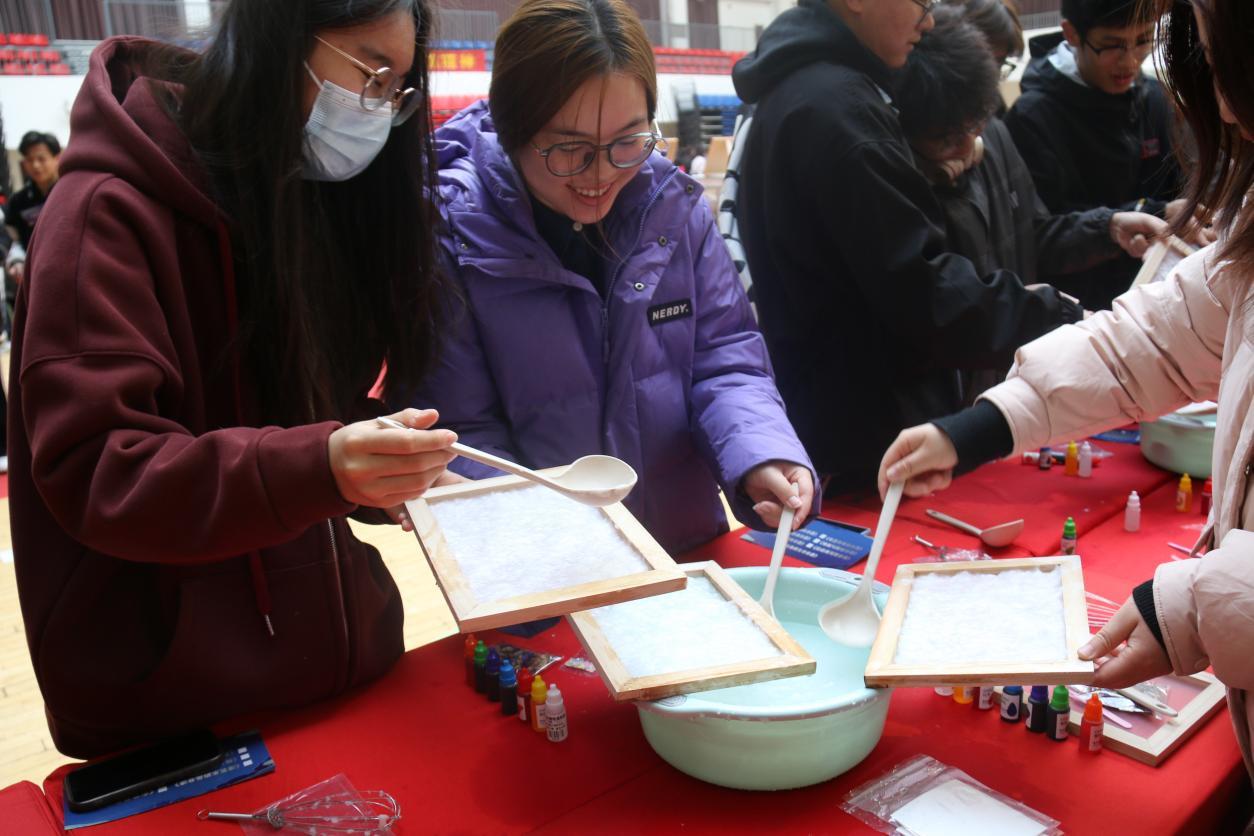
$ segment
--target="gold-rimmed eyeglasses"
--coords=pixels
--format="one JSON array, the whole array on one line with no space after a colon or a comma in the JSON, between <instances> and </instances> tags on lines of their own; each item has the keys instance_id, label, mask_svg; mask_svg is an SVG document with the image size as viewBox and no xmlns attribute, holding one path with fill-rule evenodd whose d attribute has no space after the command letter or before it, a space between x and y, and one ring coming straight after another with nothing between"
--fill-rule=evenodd
<instances>
[{"instance_id":1,"label":"gold-rimmed eyeglasses","mask_svg":"<svg viewBox=\"0 0 1254 836\"><path fill-rule=\"evenodd\" d=\"M348 61L365 76L365 82L360 97L360 104L365 110L373 112L387 104L391 105L393 111L392 125L399 125L406 121L417 109L421 101L421 95L413 88L402 88L405 78L388 67L373 69L350 54L319 36L315 35L315 39Z\"/></svg>"}]
</instances>

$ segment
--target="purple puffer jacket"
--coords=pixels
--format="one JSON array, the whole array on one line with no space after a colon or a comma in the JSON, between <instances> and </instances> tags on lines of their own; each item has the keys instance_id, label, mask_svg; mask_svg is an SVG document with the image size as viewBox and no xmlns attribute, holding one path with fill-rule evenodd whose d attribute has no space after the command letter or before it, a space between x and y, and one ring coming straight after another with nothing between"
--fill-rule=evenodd
<instances>
[{"instance_id":1,"label":"purple puffer jacket","mask_svg":"<svg viewBox=\"0 0 1254 836\"><path fill-rule=\"evenodd\" d=\"M437 132L440 191L447 229L441 241L469 310L455 306L439 365L412 402L440 410L441 424L457 431L463 442L533 467L557 466L594 452L618 456L635 468L641 480L624 503L669 552L681 552L728 530L717 491L721 483L738 518L751 526L763 525L739 486L748 470L773 458L811 465L788 419L747 300L699 186L657 153L622 191L604 226L612 251L623 256L604 301L590 280L565 269L537 231L526 190L510 159L499 145L485 101L458 114ZM452 469L476 479L490 470L459 458Z\"/></svg>"}]
</instances>

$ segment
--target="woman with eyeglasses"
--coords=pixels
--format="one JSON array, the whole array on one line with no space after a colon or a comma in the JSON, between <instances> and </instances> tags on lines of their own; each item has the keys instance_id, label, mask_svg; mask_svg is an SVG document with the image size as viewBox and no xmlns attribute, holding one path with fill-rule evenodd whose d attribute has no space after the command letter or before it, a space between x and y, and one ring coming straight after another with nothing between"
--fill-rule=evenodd
<instances>
[{"instance_id":1,"label":"woman with eyeglasses","mask_svg":"<svg viewBox=\"0 0 1254 836\"><path fill-rule=\"evenodd\" d=\"M747 299L698 184L662 156L654 122L657 92L653 53L640 21L622 0L526 0L498 34L489 100L469 107L437 131L440 191L447 228L441 243L464 300L448 314L450 333L435 372L411 402L435 406L464 442L536 468L563 465L585 454L607 453L628 461L641 478L625 504L668 551L683 551L728 530L717 490L721 485L738 518L757 527L777 525L784 503L798 511L793 526L802 525L816 501L810 462L788 421ZM452 468L474 479L492 472L459 458Z\"/></svg>"},{"instance_id":2,"label":"woman with eyeglasses","mask_svg":"<svg viewBox=\"0 0 1254 836\"><path fill-rule=\"evenodd\" d=\"M232 0L203 54L131 37L110 39L96 50L72 115L73 139L62 156L60 180L40 218L18 307L12 360L11 519L18 586L32 657L55 744L65 754L86 758L258 709L291 707L333 695L383 674L402 652L402 603L378 552L353 538L347 515L392 507L425 490L444 470L453 433L430 429L436 414L410 410L395 415L415 430L378 429L373 419L384 407L365 398L386 360L389 386L413 386L433 355L437 323L432 208L423 198L432 162L424 91L430 16L421 0Z\"/></svg>"}]
</instances>

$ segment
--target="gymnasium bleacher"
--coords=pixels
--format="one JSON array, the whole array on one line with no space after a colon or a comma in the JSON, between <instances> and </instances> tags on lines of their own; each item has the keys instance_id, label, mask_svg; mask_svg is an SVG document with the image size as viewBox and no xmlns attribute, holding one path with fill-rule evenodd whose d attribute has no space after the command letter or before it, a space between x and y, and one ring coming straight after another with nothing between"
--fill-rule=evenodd
<instances>
[{"instance_id":1,"label":"gymnasium bleacher","mask_svg":"<svg viewBox=\"0 0 1254 836\"><path fill-rule=\"evenodd\" d=\"M60 49L51 46L49 37L44 34L16 33L0 33L0 75L71 75L71 70Z\"/></svg>"}]
</instances>

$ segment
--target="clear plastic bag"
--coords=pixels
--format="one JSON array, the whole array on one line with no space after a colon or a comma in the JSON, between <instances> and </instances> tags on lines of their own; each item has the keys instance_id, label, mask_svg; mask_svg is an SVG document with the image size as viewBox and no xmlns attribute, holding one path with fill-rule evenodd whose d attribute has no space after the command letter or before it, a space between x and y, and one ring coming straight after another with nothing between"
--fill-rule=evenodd
<instances>
[{"instance_id":1,"label":"clear plastic bag","mask_svg":"<svg viewBox=\"0 0 1254 836\"><path fill-rule=\"evenodd\" d=\"M355 789L343 773L299 791L254 812L249 821L240 821L241 828L249 836L280 834L305 834L309 836L340 836L344 834L360 834L364 836L379 836L392 833L392 826L400 817L399 807L389 794L377 791L360 792Z\"/></svg>"},{"instance_id":2,"label":"clear plastic bag","mask_svg":"<svg viewBox=\"0 0 1254 836\"><path fill-rule=\"evenodd\" d=\"M905 836L1054 836L1061 833L1060 823L987 787L960 770L942 763L926 755L918 755L895 767L884 775L852 791L840 805L843 810L881 833Z\"/></svg>"}]
</instances>

